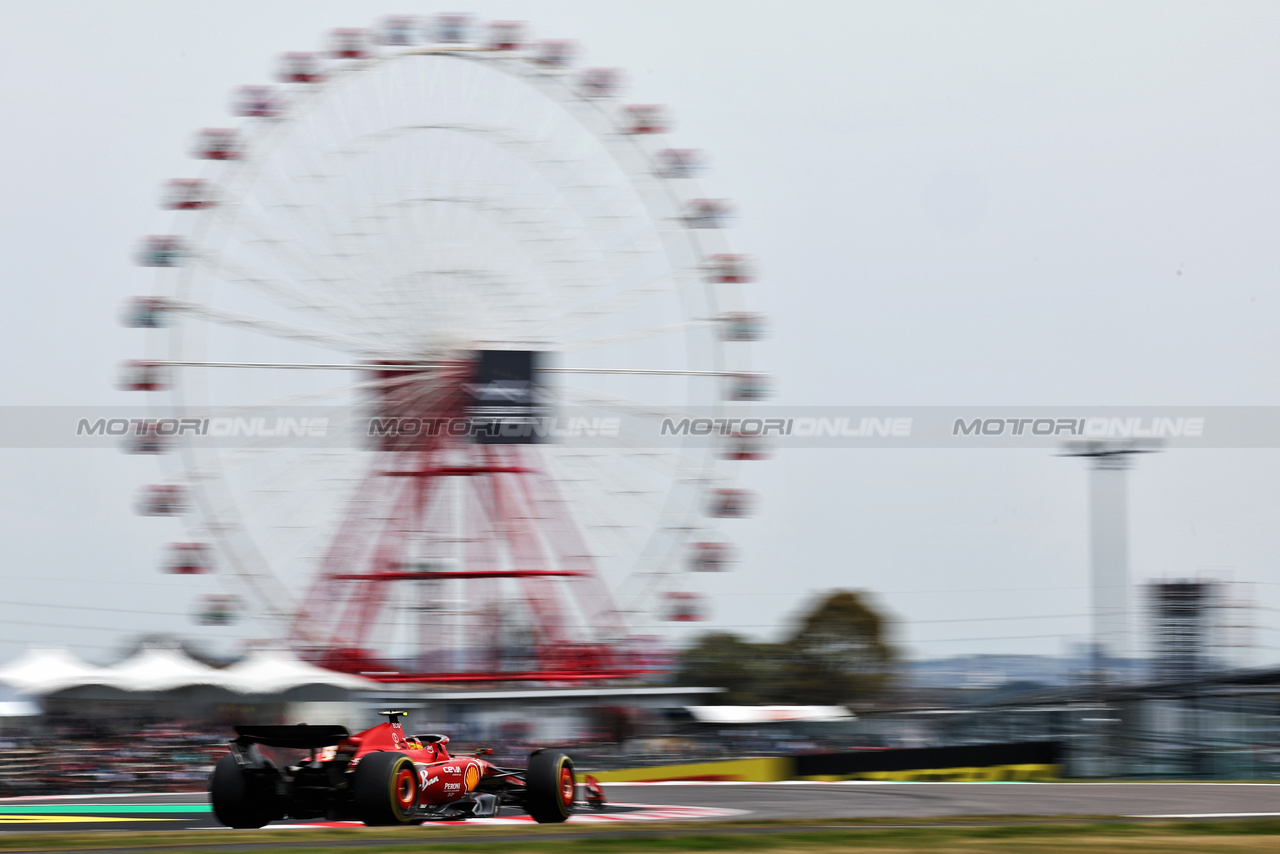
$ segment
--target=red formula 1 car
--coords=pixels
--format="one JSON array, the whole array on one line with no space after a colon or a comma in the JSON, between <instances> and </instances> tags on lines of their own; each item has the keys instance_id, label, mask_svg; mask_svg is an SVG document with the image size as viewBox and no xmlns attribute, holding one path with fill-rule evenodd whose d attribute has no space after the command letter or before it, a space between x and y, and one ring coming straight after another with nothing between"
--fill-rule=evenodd
<instances>
[{"instance_id":1,"label":"red formula 1 car","mask_svg":"<svg viewBox=\"0 0 1280 854\"><path fill-rule=\"evenodd\" d=\"M218 761L209 784L213 810L220 823L237 828L257 828L279 818L357 820L369 825L399 825L429 820L494 817L506 803L519 806L539 823L564 822L575 809L577 787L572 760L561 752L545 749L531 753L526 769L501 768L479 756L492 754L492 750L478 751L476 757L454 757L447 751L448 738L441 735L406 735L399 719L405 712L387 711L387 722L352 736L343 726L237 726L230 754ZM263 754L259 747L308 750L309 756L295 765L277 764ZM593 778L587 777L584 802L595 808L604 808L603 792Z\"/></svg>"}]
</instances>

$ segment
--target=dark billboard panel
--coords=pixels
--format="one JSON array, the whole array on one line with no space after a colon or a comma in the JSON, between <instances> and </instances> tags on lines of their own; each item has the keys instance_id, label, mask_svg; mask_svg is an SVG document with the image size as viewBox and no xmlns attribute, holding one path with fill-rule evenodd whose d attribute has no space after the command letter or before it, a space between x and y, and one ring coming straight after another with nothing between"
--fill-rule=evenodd
<instances>
[{"instance_id":1,"label":"dark billboard panel","mask_svg":"<svg viewBox=\"0 0 1280 854\"><path fill-rule=\"evenodd\" d=\"M475 442L485 444L529 444L539 441L539 433L546 432L534 429L547 414L544 398L537 373L541 354L537 351L517 350L484 350L476 352L474 381L465 388L469 396L468 415L471 421L471 434Z\"/></svg>"}]
</instances>

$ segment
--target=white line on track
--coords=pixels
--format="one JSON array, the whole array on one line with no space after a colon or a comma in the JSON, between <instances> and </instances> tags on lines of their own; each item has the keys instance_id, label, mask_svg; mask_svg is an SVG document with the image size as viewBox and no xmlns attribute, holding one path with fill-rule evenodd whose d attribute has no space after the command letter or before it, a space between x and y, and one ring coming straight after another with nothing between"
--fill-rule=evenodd
<instances>
[{"instance_id":1,"label":"white line on track","mask_svg":"<svg viewBox=\"0 0 1280 854\"><path fill-rule=\"evenodd\" d=\"M17 796L0 798L0 803L39 800L74 800L115 799L157 797L194 796L207 796L204 790L185 792L129 793L89 793L62 795L45 795ZM191 805L185 803L173 805Z\"/></svg>"},{"instance_id":2,"label":"white line on track","mask_svg":"<svg viewBox=\"0 0 1280 854\"><path fill-rule=\"evenodd\" d=\"M1071 781L889 781L863 780L815 781L810 780L754 781L673 780L669 781L607 782L599 784L606 787L637 786L776 786L780 785L825 786L839 785L846 786L987 786L1000 785L1039 786L1095 787L1106 786L1185 786L1208 787L1278 787L1280 783L1173 781L1105 781L1093 782L1085 780Z\"/></svg>"},{"instance_id":3,"label":"white line on track","mask_svg":"<svg viewBox=\"0 0 1280 854\"><path fill-rule=\"evenodd\" d=\"M1140 815L1130 815L1124 817L1128 818L1171 819L1231 818L1280 817L1280 812L1245 812L1243 813L1214 813L1180 814Z\"/></svg>"},{"instance_id":4,"label":"white line on track","mask_svg":"<svg viewBox=\"0 0 1280 854\"><path fill-rule=\"evenodd\" d=\"M631 808L626 812L609 813L579 812L569 817L568 824L599 824L656 821L682 821L746 815L749 811L733 809L685 806L630 804L617 803L611 806ZM530 816L501 816L490 818L432 820L422 823L423 827L474 826L528 826L535 823ZM336 822L309 822L293 824L272 824L263 829L282 829L352 827L363 827L359 822L340 821Z\"/></svg>"}]
</instances>

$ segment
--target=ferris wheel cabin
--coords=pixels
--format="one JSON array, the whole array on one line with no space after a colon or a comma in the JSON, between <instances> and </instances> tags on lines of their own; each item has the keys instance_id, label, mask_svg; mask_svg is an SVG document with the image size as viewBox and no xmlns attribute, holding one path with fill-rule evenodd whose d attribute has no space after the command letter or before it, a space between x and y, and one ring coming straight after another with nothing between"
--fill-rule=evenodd
<instances>
[{"instance_id":1,"label":"ferris wheel cabin","mask_svg":"<svg viewBox=\"0 0 1280 854\"><path fill-rule=\"evenodd\" d=\"M765 316L759 313L733 312L720 315L717 319L720 325L720 333L722 340L733 342L754 342L764 339L767 329Z\"/></svg>"},{"instance_id":2,"label":"ferris wheel cabin","mask_svg":"<svg viewBox=\"0 0 1280 854\"><path fill-rule=\"evenodd\" d=\"M201 210L214 206L211 188L207 181L199 179L172 179L166 183L161 204L163 209L186 211Z\"/></svg>"},{"instance_id":3,"label":"ferris wheel cabin","mask_svg":"<svg viewBox=\"0 0 1280 854\"><path fill-rule=\"evenodd\" d=\"M669 592L664 596L665 602L664 616L666 620L674 622L695 622L707 620L708 609L701 595L689 592Z\"/></svg>"},{"instance_id":4,"label":"ferris wheel cabin","mask_svg":"<svg viewBox=\"0 0 1280 854\"><path fill-rule=\"evenodd\" d=\"M389 46L408 46L416 42L421 26L417 18L410 16L387 16L381 20L375 28L375 32L378 40L381 44Z\"/></svg>"},{"instance_id":5,"label":"ferris wheel cabin","mask_svg":"<svg viewBox=\"0 0 1280 854\"><path fill-rule=\"evenodd\" d=\"M699 542L693 544L691 548L690 569L696 572L719 572L728 570L732 565L734 558L733 548L728 544L720 542Z\"/></svg>"},{"instance_id":6,"label":"ferris wheel cabin","mask_svg":"<svg viewBox=\"0 0 1280 854\"><path fill-rule=\"evenodd\" d=\"M767 399L771 391L771 383L768 375L757 373L748 374L740 374L731 378L728 398L733 401L744 402L752 402Z\"/></svg>"},{"instance_id":7,"label":"ferris wheel cabin","mask_svg":"<svg viewBox=\"0 0 1280 854\"><path fill-rule=\"evenodd\" d=\"M160 434L155 423L143 425L126 434L124 448L126 453L142 455L157 455L167 453L172 447L172 437Z\"/></svg>"},{"instance_id":8,"label":"ferris wheel cabin","mask_svg":"<svg viewBox=\"0 0 1280 854\"><path fill-rule=\"evenodd\" d=\"M492 21L489 26L488 49L498 51L517 51L523 48L525 26L522 22L512 21Z\"/></svg>"},{"instance_id":9,"label":"ferris wheel cabin","mask_svg":"<svg viewBox=\"0 0 1280 854\"><path fill-rule=\"evenodd\" d=\"M279 63L279 76L282 81L288 83L315 84L323 81L324 77L320 69L319 59L315 53L307 52L287 52L281 56Z\"/></svg>"},{"instance_id":10,"label":"ferris wheel cabin","mask_svg":"<svg viewBox=\"0 0 1280 854\"><path fill-rule=\"evenodd\" d=\"M241 620L246 610L245 605L241 597L231 594L205 594L197 599L194 617L197 624L204 626L233 626Z\"/></svg>"},{"instance_id":11,"label":"ferris wheel cabin","mask_svg":"<svg viewBox=\"0 0 1280 854\"><path fill-rule=\"evenodd\" d=\"M118 388L127 391L159 391L166 390L169 386L169 373L165 366L142 360L129 360L121 364L118 384Z\"/></svg>"},{"instance_id":12,"label":"ferris wheel cabin","mask_svg":"<svg viewBox=\"0 0 1280 854\"><path fill-rule=\"evenodd\" d=\"M175 484L147 485L140 494L136 505L138 514L145 516L175 517L189 512L190 504L186 488Z\"/></svg>"},{"instance_id":13,"label":"ferris wheel cabin","mask_svg":"<svg viewBox=\"0 0 1280 854\"><path fill-rule=\"evenodd\" d=\"M170 544L168 558L164 564L163 571L169 574L186 575L213 573L212 549L205 543L182 542Z\"/></svg>"},{"instance_id":14,"label":"ferris wheel cabin","mask_svg":"<svg viewBox=\"0 0 1280 854\"><path fill-rule=\"evenodd\" d=\"M472 42L473 20L471 15L463 13L443 13L435 16L433 26L428 38L439 44L450 45L460 45Z\"/></svg>"},{"instance_id":15,"label":"ferris wheel cabin","mask_svg":"<svg viewBox=\"0 0 1280 854\"><path fill-rule=\"evenodd\" d=\"M623 107L623 133L636 135L649 134L660 134L669 132L671 123L664 107L660 105L628 105Z\"/></svg>"},{"instance_id":16,"label":"ferris wheel cabin","mask_svg":"<svg viewBox=\"0 0 1280 854\"><path fill-rule=\"evenodd\" d=\"M706 162L705 154L696 149L661 149L656 155L658 176L668 179L693 179L705 168Z\"/></svg>"},{"instance_id":17,"label":"ferris wheel cabin","mask_svg":"<svg viewBox=\"0 0 1280 854\"><path fill-rule=\"evenodd\" d=\"M336 59L363 59L370 55L368 48L368 33L365 29L353 28L340 28L329 31L329 55Z\"/></svg>"},{"instance_id":18,"label":"ferris wheel cabin","mask_svg":"<svg viewBox=\"0 0 1280 854\"><path fill-rule=\"evenodd\" d=\"M273 86L241 86L234 93L232 103L232 114L238 117L261 118L277 118L283 113L282 101Z\"/></svg>"},{"instance_id":19,"label":"ferris wheel cabin","mask_svg":"<svg viewBox=\"0 0 1280 854\"><path fill-rule=\"evenodd\" d=\"M714 491L709 508L710 515L719 518L745 518L751 515L755 505L754 496L749 490L739 488L719 488Z\"/></svg>"},{"instance_id":20,"label":"ferris wheel cabin","mask_svg":"<svg viewBox=\"0 0 1280 854\"><path fill-rule=\"evenodd\" d=\"M740 461L751 461L768 459L770 455L764 436L735 433L729 437L729 442L726 446L723 455L725 459Z\"/></svg>"},{"instance_id":21,"label":"ferris wheel cabin","mask_svg":"<svg viewBox=\"0 0 1280 854\"><path fill-rule=\"evenodd\" d=\"M694 199L687 203L682 217L686 226L690 228L701 229L721 229L726 227L732 212L731 204L726 200L720 199Z\"/></svg>"},{"instance_id":22,"label":"ferris wheel cabin","mask_svg":"<svg viewBox=\"0 0 1280 854\"><path fill-rule=\"evenodd\" d=\"M188 250L185 242L181 237L173 235L161 235L144 237L136 259L141 266L150 267L180 267L185 263L188 257Z\"/></svg>"},{"instance_id":23,"label":"ferris wheel cabin","mask_svg":"<svg viewBox=\"0 0 1280 854\"><path fill-rule=\"evenodd\" d=\"M200 159L220 161L240 159L243 154L237 131L233 129L223 128L207 128L200 131L197 135L194 151L194 156Z\"/></svg>"},{"instance_id":24,"label":"ferris wheel cabin","mask_svg":"<svg viewBox=\"0 0 1280 854\"><path fill-rule=\"evenodd\" d=\"M709 281L720 284L733 283L749 283L755 281L755 274L754 263L749 256L737 254L717 254L710 257L707 263L707 273Z\"/></svg>"},{"instance_id":25,"label":"ferris wheel cabin","mask_svg":"<svg viewBox=\"0 0 1280 854\"><path fill-rule=\"evenodd\" d=\"M576 46L572 40L543 40L536 43L534 50L534 61L541 66L552 69L567 68L571 63L576 53Z\"/></svg>"},{"instance_id":26,"label":"ferris wheel cabin","mask_svg":"<svg viewBox=\"0 0 1280 854\"><path fill-rule=\"evenodd\" d=\"M128 328L156 329L168 326L170 321L169 313L170 309L170 302L164 298L144 297L133 297L124 302L121 312L121 323Z\"/></svg>"},{"instance_id":27,"label":"ferris wheel cabin","mask_svg":"<svg viewBox=\"0 0 1280 854\"><path fill-rule=\"evenodd\" d=\"M620 69L612 68L588 68L583 71L579 79L579 90L583 97L591 99L600 99L613 97L620 92L622 81L622 73Z\"/></svg>"}]
</instances>

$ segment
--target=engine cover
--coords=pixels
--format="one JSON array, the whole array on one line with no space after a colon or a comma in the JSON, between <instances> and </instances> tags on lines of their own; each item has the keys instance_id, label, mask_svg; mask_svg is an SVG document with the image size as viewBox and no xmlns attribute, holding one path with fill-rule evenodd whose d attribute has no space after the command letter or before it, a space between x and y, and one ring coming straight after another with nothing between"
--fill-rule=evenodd
<instances>
[{"instance_id":1,"label":"engine cover","mask_svg":"<svg viewBox=\"0 0 1280 854\"><path fill-rule=\"evenodd\" d=\"M451 758L442 762L426 764L416 764L419 777L419 802L425 804L444 804L463 798L475 789L481 779L482 771L480 764L476 760L468 758Z\"/></svg>"}]
</instances>

